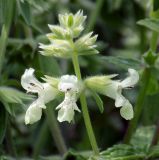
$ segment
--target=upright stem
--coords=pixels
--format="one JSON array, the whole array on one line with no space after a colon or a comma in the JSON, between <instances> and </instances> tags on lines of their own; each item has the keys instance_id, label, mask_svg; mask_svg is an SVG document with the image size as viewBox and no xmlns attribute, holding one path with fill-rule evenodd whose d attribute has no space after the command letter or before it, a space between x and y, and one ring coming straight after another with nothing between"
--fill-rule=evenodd
<instances>
[{"instance_id":1,"label":"upright stem","mask_svg":"<svg viewBox=\"0 0 159 160\"><path fill-rule=\"evenodd\" d=\"M154 52L156 51L158 36L158 33L154 31L152 34L152 37L150 43L150 47L153 53Z\"/></svg>"},{"instance_id":2,"label":"upright stem","mask_svg":"<svg viewBox=\"0 0 159 160\"><path fill-rule=\"evenodd\" d=\"M151 72L151 68L145 68L141 78L143 83L139 92L139 94L137 98L137 101L135 107L134 113L134 117L130 122L128 126L128 128L126 134L124 138L124 143L130 143L131 138L137 126L138 122L139 119L143 108L144 98L145 100L146 92L148 87L149 81L150 83ZM152 35L151 41L150 48L152 52L155 52L157 47L158 34L155 32L153 32Z\"/></svg>"},{"instance_id":3,"label":"upright stem","mask_svg":"<svg viewBox=\"0 0 159 160\"><path fill-rule=\"evenodd\" d=\"M91 123L89 114L87 105L86 98L84 94L85 93L81 93L80 100L81 105L84 119L85 124L87 131L88 136L93 150L95 155L99 155L99 152L97 144L93 130ZM74 67L75 73L79 80L82 80L80 69L78 61L77 53L75 51L72 56L73 63Z\"/></svg>"},{"instance_id":4,"label":"upright stem","mask_svg":"<svg viewBox=\"0 0 159 160\"><path fill-rule=\"evenodd\" d=\"M55 115L53 111L49 105L45 111L45 115L46 114L49 127L51 131L51 133L53 137L57 148L61 155L65 154L67 150L65 143L58 125L57 121L55 117Z\"/></svg>"},{"instance_id":5,"label":"upright stem","mask_svg":"<svg viewBox=\"0 0 159 160\"><path fill-rule=\"evenodd\" d=\"M3 64L4 58L5 53L7 44L8 36L9 32L12 19L13 11L14 4L14 0L13 0L9 2L7 8L8 6L8 12L4 21L4 23L2 27L1 35L0 40L0 75L1 73Z\"/></svg>"},{"instance_id":6,"label":"upright stem","mask_svg":"<svg viewBox=\"0 0 159 160\"><path fill-rule=\"evenodd\" d=\"M105 0L97 0L96 4L95 7L96 5L95 9L92 10L89 21L88 22L87 29L86 27L85 33L86 33L92 30L93 29L98 16L101 9L102 5L104 1Z\"/></svg>"}]
</instances>

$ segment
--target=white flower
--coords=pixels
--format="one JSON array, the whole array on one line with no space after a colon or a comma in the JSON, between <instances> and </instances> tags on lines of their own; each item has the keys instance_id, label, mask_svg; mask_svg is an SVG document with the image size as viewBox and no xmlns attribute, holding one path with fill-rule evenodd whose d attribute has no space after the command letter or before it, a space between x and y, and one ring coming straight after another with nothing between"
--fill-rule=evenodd
<instances>
[{"instance_id":1,"label":"white flower","mask_svg":"<svg viewBox=\"0 0 159 160\"><path fill-rule=\"evenodd\" d=\"M79 83L77 77L73 75L65 75L61 77L58 87L59 90L65 93L65 97L63 102L59 105L58 105L56 109L61 109L58 112L58 118L57 118L59 122L68 121L69 123L73 120L74 114L75 109L76 111L80 112L80 111L76 103L77 99L76 97L77 97L76 95L79 91Z\"/></svg>"},{"instance_id":2,"label":"white flower","mask_svg":"<svg viewBox=\"0 0 159 160\"><path fill-rule=\"evenodd\" d=\"M34 75L34 69L30 68L28 70L27 68L21 78L21 84L24 89L28 92L36 93L38 94L38 98L30 105L26 113L25 118L25 123L27 124L31 124L37 121L41 118L42 112L42 108L44 109L46 108L45 104L54 99L58 93L58 91L47 83L42 83L36 79L36 77Z\"/></svg>"},{"instance_id":3,"label":"white flower","mask_svg":"<svg viewBox=\"0 0 159 160\"><path fill-rule=\"evenodd\" d=\"M126 119L127 120L129 120L133 118L133 110L132 106L128 100L122 95L122 89L129 88L133 87L138 81L139 80L139 76L137 71L133 69L128 69L129 75L127 78L122 81L113 81L112 79L112 82L106 86L105 90L105 94L110 97L114 99L115 99L115 106L118 107L122 107L120 111L122 117Z\"/></svg>"},{"instance_id":4,"label":"white flower","mask_svg":"<svg viewBox=\"0 0 159 160\"><path fill-rule=\"evenodd\" d=\"M139 75L137 71L133 69L128 69L129 75L129 76L122 81L116 80L111 80L117 75L99 76L91 77L86 79L85 82L86 86L89 88L107 96L115 100L115 106L117 107L121 107L120 112L121 116L127 120L129 120L133 118L133 108L129 101L122 95L122 90L125 89L132 88L137 83L139 79Z\"/></svg>"}]
</instances>

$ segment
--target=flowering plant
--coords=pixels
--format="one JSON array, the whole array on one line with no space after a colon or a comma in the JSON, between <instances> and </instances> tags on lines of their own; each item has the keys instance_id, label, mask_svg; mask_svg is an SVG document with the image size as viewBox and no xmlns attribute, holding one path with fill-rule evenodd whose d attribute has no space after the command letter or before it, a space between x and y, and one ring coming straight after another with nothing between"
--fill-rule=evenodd
<instances>
[{"instance_id":1,"label":"flowering plant","mask_svg":"<svg viewBox=\"0 0 159 160\"><path fill-rule=\"evenodd\" d=\"M43 49L39 52L45 56L53 56L61 58L71 58L74 66L75 75L63 75L60 77L54 77L46 76L42 79L46 82L43 83L37 80L34 75L34 69L31 68L26 70L21 79L21 83L24 89L28 92L37 93L39 98L31 104L26 112L25 121L26 124L31 124L37 121L41 118L42 113L42 109L46 108L46 103L59 97L60 94L64 93L64 98L63 102L59 104L56 108L58 111L58 116L57 118L59 122L67 121L70 122L74 119L75 111L81 112L79 108L76 103L79 97L81 102L81 108L91 144L95 154L99 153L97 145L91 124L86 101L85 92L87 90L94 93L96 97L100 98L98 94L102 94L107 96L115 100L115 107L121 107L120 112L121 116L127 120L133 119L133 108L129 100L125 98L122 94L122 89L126 89L131 88L138 82L139 78L138 72L132 68L128 69L129 74L127 78L123 80L112 80L118 75L103 75L88 77L86 79L82 79L79 65L78 60L78 56L90 55L99 53L96 48L96 43L97 35L93 35L93 32L80 36L84 28L83 24L87 16L83 16L83 11L79 11L75 14L69 14L59 15L59 25L49 25L51 33L47 34L48 39L50 40L50 44L40 44L39 48Z\"/></svg>"}]
</instances>

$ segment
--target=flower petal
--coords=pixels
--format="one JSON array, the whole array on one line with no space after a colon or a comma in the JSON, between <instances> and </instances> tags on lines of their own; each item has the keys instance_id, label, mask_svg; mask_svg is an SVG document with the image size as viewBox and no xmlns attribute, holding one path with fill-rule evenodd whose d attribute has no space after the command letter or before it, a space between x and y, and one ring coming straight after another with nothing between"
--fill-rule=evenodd
<instances>
[{"instance_id":1,"label":"flower petal","mask_svg":"<svg viewBox=\"0 0 159 160\"><path fill-rule=\"evenodd\" d=\"M49 102L54 99L55 99L59 92L58 90L47 83L42 83L43 87L44 88L42 92L38 92L40 93L38 94L40 99L43 99L43 101L45 104Z\"/></svg>"},{"instance_id":2,"label":"flower petal","mask_svg":"<svg viewBox=\"0 0 159 160\"><path fill-rule=\"evenodd\" d=\"M122 88L119 86L116 93L115 104L116 107L120 107L124 105L127 100L126 99L121 93L122 92Z\"/></svg>"},{"instance_id":3,"label":"flower petal","mask_svg":"<svg viewBox=\"0 0 159 160\"><path fill-rule=\"evenodd\" d=\"M71 107L67 108L65 107L61 107L61 108L58 112L58 118L57 118L59 122L68 121L69 123L73 120L74 114L74 109Z\"/></svg>"},{"instance_id":4,"label":"flower petal","mask_svg":"<svg viewBox=\"0 0 159 160\"><path fill-rule=\"evenodd\" d=\"M123 118L127 120L131 120L132 119L134 115L133 108L129 101L127 100L124 106L120 109L120 113Z\"/></svg>"},{"instance_id":5,"label":"flower petal","mask_svg":"<svg viewBox=\"0 0 159 160\"><path fill-rule=\"evenodd\" d=\"M32 124L36 122L41 119L42 111L43 110L39 107L35 105L37 104L33 102L30 106L26 112L25 119L25 124Z\"/></svg>"},{"instance_id":6,"label":"flower petal","mask_svg":"<svg viewBox=\"0 0 159 160\"><path fill-rule=\"evenodd\" d=\"M42 83L38 81L34 75L34 71L36 71L32 68L28 68L30 69L26 69L24 73L21 78L21 84L23 88L29 92L38 93L43 89L43 87Z\"/></svg>"},{"instance_id":7,"label":"flower petal","mask_svg":"<svg viewBox=\"0 0 159 160\"><path fill-rule=\"evenodd\" d=\"M61 77L58 87L59 90L63 92L66 92L71 90L72 91L76 91L77 93L78 89L78 80L76 76L72 75L65 75Z\"/></svg>"},{"instance_id":8,"label":"flower petal","mask_svg":"<svg viewBox=\"0 0 159 160\"><path fill-rule=\"evenodd\" d=\"M139 75L137 71L133 69L128 68L130 69L128 69L129 75L126 79L121 82L121 84L122 88L132 87L137 83L139 79Z\"/></svg>"}]
</instances>

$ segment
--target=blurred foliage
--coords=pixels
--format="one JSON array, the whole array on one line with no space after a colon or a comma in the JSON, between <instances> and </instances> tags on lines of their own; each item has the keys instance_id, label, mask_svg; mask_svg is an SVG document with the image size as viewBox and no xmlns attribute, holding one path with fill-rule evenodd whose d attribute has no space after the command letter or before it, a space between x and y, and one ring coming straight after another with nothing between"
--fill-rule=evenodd
<instances>
[{"instance_id":1,"label":"blurred foliage","mask_svg":"<svg viewBox=\"0 0 159 160\"><path fill-rule=\"evenodd\" d=\"M100 52L100 56L93 55L89 57L80 57L80 63L83 77L98 74L108 74L121 73L121 77L125 76L123 71L132 68L137 69L141 75L144 68L152 62L156 64L150 67L152 71L150 81L144 102L144 108L140 120L139 125L144 127L138 128L133 138L130 145L122 144L116 144L121 142L125 133L127 126L127 122L121 118L119 114L111 100L105 97L100 97L95 93L88 100L88 105L93 126L101 152L101 157L89 157L92 155L81 114L76 115L75 123L69 125L65 123L60 124L63 135L67 145L70 149L64 157L64 160L84 160L89 158L93 160L97 159L102 160L106 159L110 160L155 159L159 158L159 144L150 148L154 130L154 126L159 118L159 69L157 62L158 57L154 60L152 54L144 57L149 47L151 31L159 32L159 8L158 0L154 0L154 11L149 14L152 4L152 0L134 0L130 1L126 0L103 0L101 6L97 9L97 4L101 0L14 0L12 17L3 66L0 78L0 160L16 160L18 156L22 160L32 160L37 150L39 154L39 160L61 160L54 142L52 138L44 116L41 121L31 126L24 126L24 116L27 106L34 97L30 97L23 92L20 83L21 76L26 68L31 67L36 68L36 73L39 78L45 74L52 75L59 75L67 73L73 74L74 73L71 61L61 60L39 55L38 43L49 43L45 35L49 30L47 24L57 24L57 18L59 13L71 12L75 13L77 10L82 9L87 17L86 31L94 30L95 34L98 34L98 49ZM0 28L2 31L3 25L7 23L10 0L0 0ZM137 88L129 93L125 92L128 96L132 103L135 103L139 88L142 87L142 81ZM152 20L151 16L157 18ZM97 18L92 20L92 16ZM99 109L95 106L98 104ZM93 14L96 10L96 15ZM151 125L148 127L144 126Z\"/></svg>"}]
</instances>

